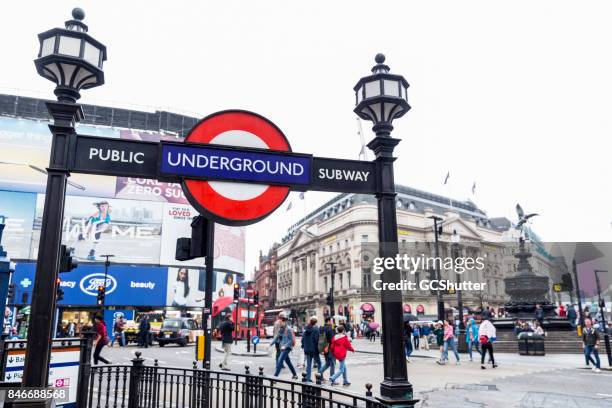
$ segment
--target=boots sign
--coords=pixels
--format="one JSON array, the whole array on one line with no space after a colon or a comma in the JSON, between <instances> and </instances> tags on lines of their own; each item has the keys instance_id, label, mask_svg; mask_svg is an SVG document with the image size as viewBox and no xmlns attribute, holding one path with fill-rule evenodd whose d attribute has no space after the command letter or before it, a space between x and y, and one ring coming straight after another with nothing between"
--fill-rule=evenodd
<instances>
[{"instance_id":1,"label":"boots sign","mask_svg":"<svg viewBox=\"0 0 612 408\"><path fill-rule=\"evenodd\" d=\"M264 218L281 205L291 191L305 191L309 190L372 194L376 192L376 167L374 162L315 157L311 155L292 152L289 142L281 130L269 120L255 113L238 110L217 112L201 120L189 133L183 143L167 142L154 143L79 135L74 136L69 170L73 172L142 178L181 183L186 196L194 208L210 219L226 225L248 225Z\"/></svg>"}]
</instances>

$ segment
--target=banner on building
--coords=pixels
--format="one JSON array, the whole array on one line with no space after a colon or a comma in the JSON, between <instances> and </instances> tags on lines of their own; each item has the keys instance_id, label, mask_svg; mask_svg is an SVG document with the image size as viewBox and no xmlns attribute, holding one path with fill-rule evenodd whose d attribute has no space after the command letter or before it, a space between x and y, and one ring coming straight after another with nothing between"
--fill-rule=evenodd
<instances>
[{"instance_id":1,"label":"banner on building","mask_svg":"<svg viewBox=\"0 0 612 408\"><path fill-rule=\"evenodd\" d=\"M0 216L4 216L5 226L1 244L11 259L26 259L29 257L36 203L36 194L4 191L0 191Z\"/></svg>"},{"instance_id":2,"label":"banner on building","mask_svg":"<svg viewBox=\"0 0 612 408\"><path fill-rule=\"evenodd\" d=\"M109 254L115 255L110 261L117 263L148 264L159 264L159 254L161 242L162 216L162 207L161 203L142 201L107 199L96 197L88 197L66 196L62 237L62 243L73 250L73 256L84 262L91 261L101 261L106 259L100 255ZM44 195L39 195L37 200L36 217L32 243L31 259L35 259L40 238L40 228L44 203Z\"/></svg>"},{"instance_id":3,"label":"banner on building","mask_svg":"<svg viewBox=\"0 0 612 408\"><path fill-rule=\"evenodd\" d=\"M49 122L17 118L0 117L0 190L7 190L44 193L46 186L46 168L49 162L52 136L48 126ZM87 195L107 197L114 197L115 191L115 177L106 177L83 174L75 174L70 177L67 192L72 195ZM96 127L84 125L77 125L77 132L90 135L109 137L119 137L119 132L111 128Z\"/></svg>"}]
</instances>

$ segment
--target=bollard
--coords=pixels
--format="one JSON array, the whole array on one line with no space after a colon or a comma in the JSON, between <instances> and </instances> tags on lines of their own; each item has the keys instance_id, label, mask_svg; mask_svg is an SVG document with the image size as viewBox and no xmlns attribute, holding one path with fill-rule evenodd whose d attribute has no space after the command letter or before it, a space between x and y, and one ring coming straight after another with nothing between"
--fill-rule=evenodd
<instances>
[{"instance_id":1,"label":"bollard","mask_svg":"<svg viewBox=\"0 0 612 408\"><path fill-rule=\"evenodd\" d=\"M139 397L140 389L139 385L142 373L143 361L145 360L141 358L142 353L138 351L135 354L136 358L132 359L132 368L130 372L129 394L128 403L128 408L138 408L139 402Z\"/></svg>"}]
</instances>

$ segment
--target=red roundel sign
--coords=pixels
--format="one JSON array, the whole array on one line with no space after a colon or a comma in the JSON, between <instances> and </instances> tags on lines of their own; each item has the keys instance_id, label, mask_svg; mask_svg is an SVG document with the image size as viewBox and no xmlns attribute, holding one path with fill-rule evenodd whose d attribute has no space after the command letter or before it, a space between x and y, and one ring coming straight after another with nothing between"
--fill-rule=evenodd
<instances>
[{"instance_id":1,"label":"red roundel sign","mask_svg":"<svg viewBox=\"0 0 612 408\"><path fill-rule=\"evenodd\" d=\"M184 179L183 189L190 203L201 213L216 222L227 225L247 225L252 224L266 217L283 203L290 191L289 186L275 186L260 184L220 181L207 181ZM215 113L201 120L189 133L185 139L185 143L210 144L291 152L290 144L280 129L267 119L252 112L237 110L229 110Z\"/></svg>"}]
</instances>

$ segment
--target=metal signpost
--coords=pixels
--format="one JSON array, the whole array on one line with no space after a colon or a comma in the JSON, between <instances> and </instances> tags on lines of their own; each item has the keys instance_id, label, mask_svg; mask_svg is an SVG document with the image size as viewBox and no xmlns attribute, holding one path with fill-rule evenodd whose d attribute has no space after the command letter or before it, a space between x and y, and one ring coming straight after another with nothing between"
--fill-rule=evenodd
<instances>
[{"instance_id":1,"label":"metal signpost","mask_svg":"<svg viewBox=\"0 0 612 408\"><path fill-rule=\"evenodd\" d=\"M183 143L164 142L158 143L112 139L77 134L73 125L84 116L77 102L80 90L100 85L104 82L102 63L106 58L106 48L88 35L82 10L74 9L73 20L66 22L66 29L51 30L40 35L41 49L36 64L40 75L55 82L58 101L46 103L54 121L50 127L53 137L41 234L44 238L39 249L24 375L24 386L47 386L52 327L51 313L55 308L55 285L58 269L66 184L71 172L154 179L181 183L189 203L207 219L206 234L212 238L214 222L236 226L254 224L269 215L284 202L290 192L311 190L369 194L377 196L379 237L381 257L394 257L397 252L397 227L393 165L393 150L400 140L391 137L392 121L406 113L410 108L407 102L407 82L402 76L390 74L383 55L378 53L372 75L362 78L356 86L356 113L363 119L372 121L376 137L367 145L377 155L374 162L320 158L292 152L289 142L280 129L262 115L242 110L228 110L215 113L203 119L189 132ZM381 386L381 402L414 406L412 386L408 381L406 363L403 353L402 329L403 315L401 296L389 291L382 291L382 306L384 361L384 380ZM206 326L204 358L210 358L210 315L213 262L213 238L206 239L206 298L203 321ZM400 282L400 270L388 270L382 276L384 282ZM64 37L80 40L81 47L64 49ZM79 71L79 75L66 76L62 71L71 67Z\"/></svg>"}]
</instances>

